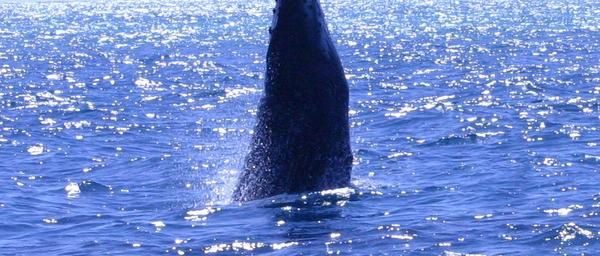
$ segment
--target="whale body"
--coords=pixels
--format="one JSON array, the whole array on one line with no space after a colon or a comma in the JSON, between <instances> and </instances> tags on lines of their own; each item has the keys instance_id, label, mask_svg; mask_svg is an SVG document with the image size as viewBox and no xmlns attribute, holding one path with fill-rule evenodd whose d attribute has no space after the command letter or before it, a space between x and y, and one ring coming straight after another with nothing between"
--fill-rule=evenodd
<instances>
[{"instance_id":1,"label":"whale body","mask_svg":"<svg viewBox=\"0 0 600 256\"><path fill-rule=\"evenodd\" d=\"M270 38L266 64L265 89L259 104L257 114L257 122L250 146L250 151L245 159L244 166L233 194L233 200L244 201L259 199L285 193L295 193L345 187L350 185L352 162L352 156L349 138L348 105L349 97L348 86L338 54L330 37L319 0L277 0L272 24L269 30Z\"/></svg>"}]
</instances>

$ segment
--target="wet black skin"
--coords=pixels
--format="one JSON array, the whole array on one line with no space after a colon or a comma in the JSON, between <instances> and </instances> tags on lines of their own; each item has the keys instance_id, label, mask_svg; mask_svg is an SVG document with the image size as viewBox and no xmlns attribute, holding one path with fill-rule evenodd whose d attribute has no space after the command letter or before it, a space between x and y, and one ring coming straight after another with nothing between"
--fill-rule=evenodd
<instances>
[{"instance_id":1,"label":"wet black skin","mask_svg":"<svg viewBox=\"0 0 600 256\"><path fill-rule=\"evenodd\" d=\"M349 139L348 108L349 92L342 66L334 45L330 38L318 0L277 0L277 5L274 11L274 21L269 31L271 35L267 56L265 91L258 108L257 121L250 147L239 181L232 196L234 200L245 201L268 197L279 194L323 190L349 186L352 163L352 157Z\"/></svg>"}]
</instances>

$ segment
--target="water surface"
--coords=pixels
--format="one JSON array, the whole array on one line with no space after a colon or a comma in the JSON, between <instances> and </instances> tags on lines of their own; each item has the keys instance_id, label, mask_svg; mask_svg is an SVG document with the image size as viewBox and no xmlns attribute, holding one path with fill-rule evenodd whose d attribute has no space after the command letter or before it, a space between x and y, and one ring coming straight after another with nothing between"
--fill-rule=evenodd
<instances>
[{"instance_id":1,"label":"water surface","mask_svg":"<svg viewBox=\"0 0 600 256\"><path fill-rule=\"evenodd\" d=\"M593 0L566 1L552 0L427 1L407 0L325 0L321 1L349 81L353 153L355 157L352 188L297 195L287 195L241 204L229 201L252 132L258 100L261 96L268 32L274 1L235 1L1 1L0 10L0 255L79 255L102 254L135 255L271 254L276 255L370 254L409 255L527 255L540 254L592 255L600 251L600 42L600 2Z\"/></svg>"}]
</instances>

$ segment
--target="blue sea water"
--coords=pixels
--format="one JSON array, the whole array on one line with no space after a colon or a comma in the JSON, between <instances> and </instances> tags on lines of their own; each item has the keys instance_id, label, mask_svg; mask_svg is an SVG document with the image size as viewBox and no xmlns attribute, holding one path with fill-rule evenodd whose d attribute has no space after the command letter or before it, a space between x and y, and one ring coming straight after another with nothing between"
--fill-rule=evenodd
<instances>
[{"instance_id":1,"label":"blue sea water","mask_svg":"<svg viewBox=\"0 0 600 256\"><path fill-rule=\"evenodd\" d=\"M4 1L0 2L0 255L195 255L214 254L325 255L599 255L600 246L600 2L596 0L321 0L350 85L351 132L354 157L353 188L282 196L239 204L229 199L250 140L263 82L272 0L124 1Z\"/></svg>"}]
</instances>

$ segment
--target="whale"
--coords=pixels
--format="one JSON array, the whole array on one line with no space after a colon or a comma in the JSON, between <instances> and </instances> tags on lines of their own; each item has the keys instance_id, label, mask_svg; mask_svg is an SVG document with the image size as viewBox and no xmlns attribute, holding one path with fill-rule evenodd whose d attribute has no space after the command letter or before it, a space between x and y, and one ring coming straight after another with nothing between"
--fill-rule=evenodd
<instances>
[{"instance_id":1,"label":"whale","mask_svg":"<svg viewBox=\"0 0 600 256\"><path fill-rule=\"evenodd\" d=\"M291 194L332 189L350 186L353 156L351 151L348 114L349 88L339 56L330 35L319 0L276 0L272 23L269 29L270 37L266 60L264 90L256 112L256 122L249 148L249 152L245 158L237 184L231 198L236 201L249 201L281 194Z\"/></svg>"}]
</instances>

